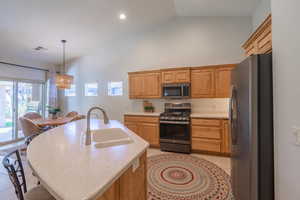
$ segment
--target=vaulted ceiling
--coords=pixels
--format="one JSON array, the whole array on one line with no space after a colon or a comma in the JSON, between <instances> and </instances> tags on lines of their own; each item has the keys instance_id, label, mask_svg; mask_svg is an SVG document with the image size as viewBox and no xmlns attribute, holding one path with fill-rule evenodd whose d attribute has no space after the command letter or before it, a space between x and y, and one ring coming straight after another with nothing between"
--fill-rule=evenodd
<instances>
[{"instance_id":1,"label":"vaulted ceiling","mask_svg":"<svg viewBox=\"0 0 300 200\"><path fill-rule=\"evenodd\" d=\"M36 63L47 66L59 63L61 59L61 45L60 40L67 39L68 41L69 58L77 57L88 54L92 50L110 42L156 25L164 22L176 16L250 16L258 0L50 0L46 1L36 0L27 0L25 1L13 0L1 2L0 11L0 61L14 62L20 64L25 64ZM129 19L121 22L118 17L120 13L125 13ZM43 46L48 50L38 51L32 50L38 46Z\"/></svg>"}]
</instances>

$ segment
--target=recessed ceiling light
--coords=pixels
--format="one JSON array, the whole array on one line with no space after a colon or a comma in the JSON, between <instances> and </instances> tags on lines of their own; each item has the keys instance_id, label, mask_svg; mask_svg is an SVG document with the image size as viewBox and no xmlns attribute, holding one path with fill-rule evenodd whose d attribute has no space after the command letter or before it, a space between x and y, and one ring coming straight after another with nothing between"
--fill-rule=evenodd
<instances>
[{"instance_id":1,"label":"recessed ceiling light","mask_svg":"<svg viewBox=\"0 0 300 200\"><path fill-rule=\"evenodd\" d=\"M127 16L123 13L122 12L119 16L120 19L122 20L126 20Z\"/></svg>"}]
</instances>

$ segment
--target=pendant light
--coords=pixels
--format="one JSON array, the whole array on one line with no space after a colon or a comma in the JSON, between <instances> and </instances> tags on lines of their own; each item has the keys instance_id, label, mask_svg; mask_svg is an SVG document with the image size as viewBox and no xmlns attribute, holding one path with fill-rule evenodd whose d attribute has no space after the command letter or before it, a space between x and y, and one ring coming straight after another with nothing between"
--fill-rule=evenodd
<instances>
[{"instance_id":1,"label":"pendant light","mask_svg":"<svg viewBox=\"0 0 300 200\"><path fill-rule=\"evenodd\" d=\"M62 89L70 89L72 82L73 84L73 78L74 80L73 76L67 75L65 72L66 67L65 66L65 46L67 41L65 40L60 41L62 42L63 48L63 66L61 74L57 74L56 77L56 84L57 88Z\"/></svg>"}]
</instances>

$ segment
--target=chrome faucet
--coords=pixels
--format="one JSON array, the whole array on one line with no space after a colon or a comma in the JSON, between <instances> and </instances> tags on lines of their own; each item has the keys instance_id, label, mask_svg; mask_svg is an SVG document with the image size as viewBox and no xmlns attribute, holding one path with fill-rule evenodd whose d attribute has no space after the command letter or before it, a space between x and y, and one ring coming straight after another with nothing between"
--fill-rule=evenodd
<instances>
[{"instance_id":1,"label":"chrome faucet","mask_svg":"<svg viewBox=\"0 0 300 200\"><path fill-rule=\"evenodd\" d=\"M85 145L90 145L91 143L91 137L90 122L91 114L93 110L100 110L102 112L104 120L104 124L108 124L109 123L109 119L104 109L103 109L99 107L94 107L90 108L87 114L87 125L86 136Z\"/></svg>"}]
</instances>

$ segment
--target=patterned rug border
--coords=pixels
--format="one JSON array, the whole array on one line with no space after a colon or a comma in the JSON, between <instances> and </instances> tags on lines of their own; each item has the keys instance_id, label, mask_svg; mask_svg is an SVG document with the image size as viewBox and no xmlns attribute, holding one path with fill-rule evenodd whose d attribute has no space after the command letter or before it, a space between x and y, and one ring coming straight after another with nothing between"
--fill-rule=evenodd
<instances>
[{"instance_id":1,"label":"patterned rug border","mask_svg":"<svg viewBox=\"0 0 300 200\"><path fill-rule=\"evenodd\" d=\"M198 157L194 155L169 152L165 152L167 153L163 153L152 155L147 157L148 163L148 174L147 172L148 180L148 200L206 200L212 200L216 199L221 200L234 200L231 189L230 179L230 175L223 169L217 164L204 158ZM166 159L166 166L168 166L168 162L167 158L174 157L174 162L184 162L185 159L190 160L190 162L184 164L183 166L188 166L197 170L193 170L197 175L203 177L203 172L206 172L204 178L208 178L208 182L201 183L200 187L198 183L202 181L197 180L198 184L197 186L196 183L191 184L187 181L180 190L176 189L176 184L170 183L168 187L168 181L165 181L163 176L159 177L154 170L160 170L165 171L163 160ZM188 186L185 191L184 185ZM179 187L182 185L178 183ZM169 173L173 175L173 172ZM154 168L151 170L152 166Z\"/></svg>"}]
</instances>

